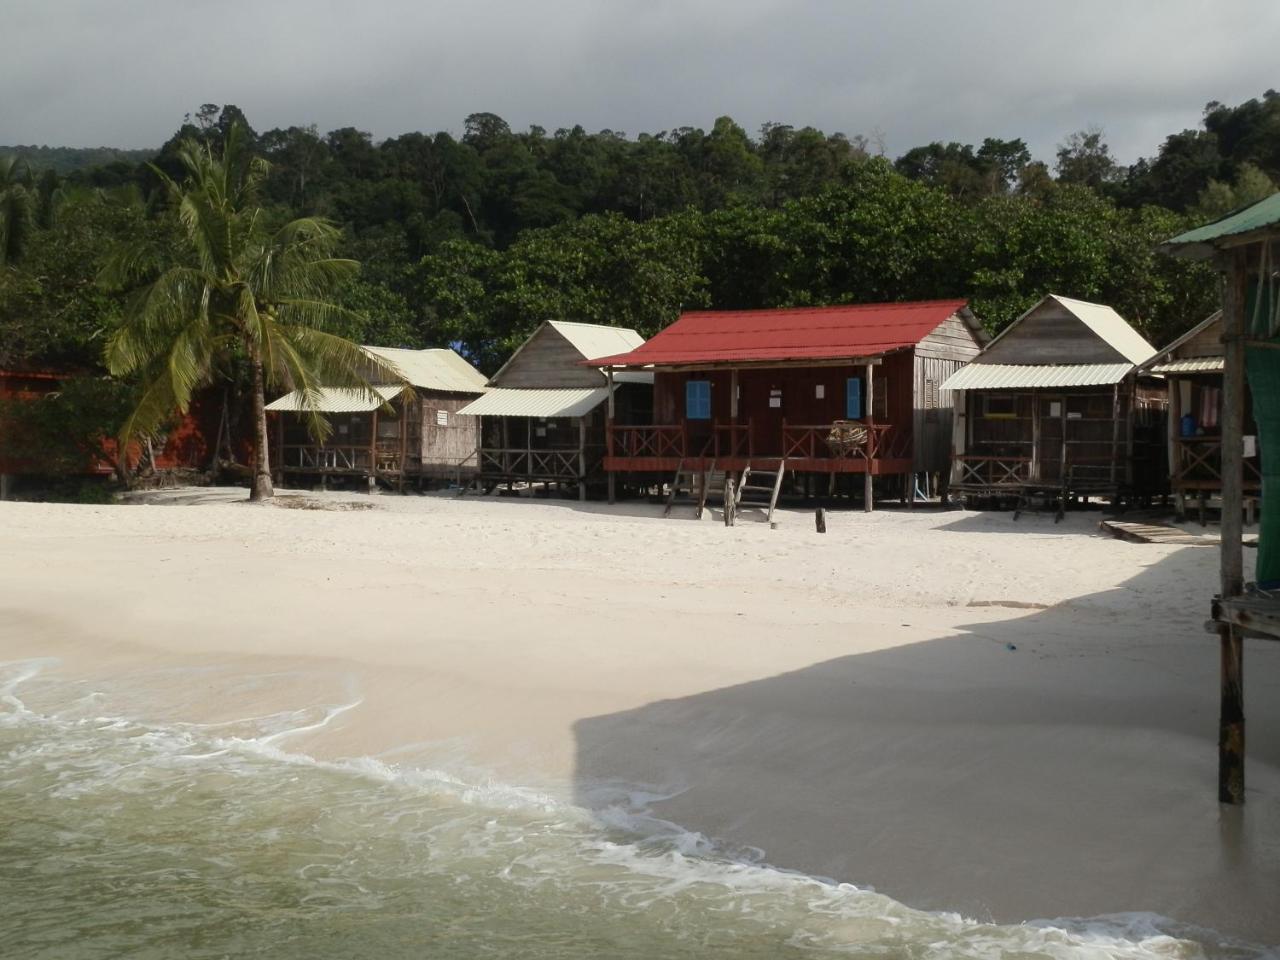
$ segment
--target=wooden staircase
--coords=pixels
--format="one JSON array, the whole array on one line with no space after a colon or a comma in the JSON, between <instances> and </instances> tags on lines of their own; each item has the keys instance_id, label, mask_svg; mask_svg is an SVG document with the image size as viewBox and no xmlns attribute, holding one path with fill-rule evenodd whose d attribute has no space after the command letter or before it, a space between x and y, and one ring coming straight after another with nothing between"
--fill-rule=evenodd
<instances>
[{"instance_id":1,"label":"wooden staircase","mask_svg":"<svg viewBox=\"0 0 1280 960\"><path fill-rule=\"evenodd\" d=\"M767 505L766 522L772 523L778 499L787 468L783 458L776 469L768 470L752 467L749 463L743 471L736 491L735 506L740 506L745 501L749 504L759 505L763 508Z\"/></svg>"},{"instance_id":2,"label":"wooden staircase","mask_svg":"<svg viewBox=\"0 0 1280 960\"><path fill-rule=\"evenodd\" d=\"M723 499L726 480L725 471L717 471L715 459L711 461L707 469L702 471L686 470L683 459L679 462L670 486L663 514L664 517L669 517L677 498L682 495L690 499L695 505L695 518L701 519L709 498Z\"/></svg>"}]
</instances>

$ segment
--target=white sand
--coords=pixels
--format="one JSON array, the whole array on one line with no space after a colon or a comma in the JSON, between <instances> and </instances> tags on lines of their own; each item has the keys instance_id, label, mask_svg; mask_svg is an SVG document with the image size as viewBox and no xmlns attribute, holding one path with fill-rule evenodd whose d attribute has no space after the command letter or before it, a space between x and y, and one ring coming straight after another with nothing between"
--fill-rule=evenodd
<instances>
[{"instance_id":1,"label":"white sand","mask_svg":"<svg viewBox=\"0 0 1280 960\"><path fill-rule=\"evenodd\" d=\"M0 660L55 656L64 675L111 687L133 712L158 720L221 720L291 709L358 705L286 745L327 757L371 754L539 787L592 806L637 783L674 796L654 804L656 814L731 843L761 847L770 863L874 887L910 904L1005 921L1148 910L1266 943L1280 943L1280 644L1249 643L1245 654L1250 760L1246 808L1216 805L1217 647L1202 627L1217 571L1216 549L1130 544L1096 535L1097 514L1075 514L1056 527L1049 518L954 512L833 513L822 537L806 512L785 512L776 531L747 514L733 530L684 510L664 521L657 506L379 496L369 511L282 510L228 502L238 491L178 491L143 505L100 507L0 503Z\"/></svg>"}]
</instances>

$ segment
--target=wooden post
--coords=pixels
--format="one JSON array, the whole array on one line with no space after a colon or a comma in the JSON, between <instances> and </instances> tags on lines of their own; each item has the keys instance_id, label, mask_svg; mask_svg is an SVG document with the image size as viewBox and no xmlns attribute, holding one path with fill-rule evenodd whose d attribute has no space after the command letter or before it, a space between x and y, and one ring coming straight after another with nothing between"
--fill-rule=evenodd
<instances>
[{"instance_id":1,"label":"wooden post","mask_svg":"<svg viewBox=\"0 0 1280 960\"><path fill-rule=\"evenodd\" d=\"M1184 518L1185 510L1184 494L1178 483L1179 471L1179 447L1178 440L1180 433L1181 407L1181 391L1179 378L1168 376L1167 381L1167 457L1169 482L1175 499L1175 516L1180 521Z\"/></svg>"},{"instance_id":2,"label":"wooden post","mask_svg":"<svg viewBox=\"0 0 1280 960\"><path fill-rule=\"evenodd\" d=\"M874 366L868 362L865 367L866 395L864 399L866 406L864 413L868 432L867 442L869 454L874 440L874 407L873 403L874 389L873 381L874 373ZM864 475L864 512L873 512L874 487L872 471L873 458L868 454L864 459L866 471Z\"/></svg>"},{"instance_id":3,"label":"wooden post","mask_svg":"<svg viewBox=\"0 0 1280 960\"><path fill-rule=\"evenodd\" d=\"M1224 599L1239 595L1243 591L1242 506L1243 456L1243 411L1245 387L1245 310L1247 269L1243 251L1232 251L1224 256L1225 282L1223 301L1224 372L1221 429L1222 443L1221 450L1222 500L1220 576L1221 595ZM1244 804L1245 726L1243 695L1243 639L1232 625L1219 622L1220 655L1219 790L1220 803Z\"/></svg>"},{"instance_id":4,"label":"wooden post","mask_svg":"<svg viewBox=\"0 0 1280 960\"><path fill-rule=\"evenodd\" d=\"M736 424L739 412L739 398L738 369L735 367L730 369L730 420L731 424Z\"/></svg>"},{"instance_id":5,"label":"wooden post","mask_svg":"<svg viewBox=\"0 0 1280 960\"><path fill-rule=\"evenodd\" d=\"M816 533L825 534L826 530L826 512L824 508L818 507L815 513L815 521Z\"/></svg>"},{"instance_id":6,"label":"wooden post","mask_svg":"<svg viewBox=\"0 0 1280 960\"><path fill-rule=\"evenodd\" d=\"M370 459L368 480L369 492L373 493L376 489L377 451L378 417L378 411L376 407L371 414Z\"/></svg>"},{"instance_id":7,"label":"wooden post","mask_svg":"<svg viewBox=\"0 0 1280 960\"><path fill-rule=\"evenodd\" d=\"M399 442L399 453L397 486L399 491L403 492L404 481L407 464L407 432L411 406L402 399L400 405Z\"/></svg>"},{"instance_id":8,"label":"wooden post","mask_svg":"<svg viewBox=\"0 0 1280 960\"><path fill-rule=\"evenodd\" d=\"M276 422L276 439L275 450L277 459L273 480L276 485L283 486L284 448L284 412L279 412L274 415ZM219 436L219 445L222 440ZM217 465L215 460L215 471ZM224 417L226 412L224 407Z\"/></svg>"},{"instance_id":9,"label":"wooden post","mask_svg":"<svg viewBox=\"0 0 1280 960\"><path fill-rule=\"evenodd\" d=\"M1117 480L1117 463L1120 451L1119 439L1121 420L1120 383L1113 385L1113 404L1112 409L1113 421L1111 454L1109 470L1110 483L1113 490L1113 508L1119 497L1119 486ZM1129 478L1128 469L1126 465L1125 476L1126 482Z\"/></svg>"},{"instance_id":10,"label":"wooden post","mask_svg":"<svg viewBox=\"0 0 1280 960\"><path fill-rule=\"evenodd\" d=\"M735 488L735 482L731 474L726 471L723 495L723 520L726 527L735 526L737 498Z\"/></svg>"},{"instance_id":11,"label":"wooden post","mask_svg":"<svg viewBox=\"0 0 1280 960\"><path fill-rule=\"evenodd\" d=\"M1029 478L1033 481L1039 481L1040 477L1039 451L1041 430L1040 417L1041 409L1038 394L1034 389L1031 393L1032 432L1031 462ZM1017 402L1015 398L1015 412Z\"/></svg>"},{"instance_id":12,"label":"wooden post","mask_svg":"<svg viewBox=\"0 0 1280 960\"><path fill-rule=\"evenodd\" d=\"M613 368L606 368L607 387L607 453L613 457L613 431L615 423L616 408L615 403L615 381ZM609 504L614 504L616 500L616 479L614 471L610 469L607 473L607 496Z\"/></svg>"},{"instance_id":13,"label":"wooden post","mask_svg":"<svg viewBox=\"0 0 1280 960\"><path fill-rule=\"evenodd\" d=\"M580 416L578 420L579 428L578 461L579 491L579 501L587 500L586 494L587 490L586 485L586 416Z\"/></svg>"}]
</instances>

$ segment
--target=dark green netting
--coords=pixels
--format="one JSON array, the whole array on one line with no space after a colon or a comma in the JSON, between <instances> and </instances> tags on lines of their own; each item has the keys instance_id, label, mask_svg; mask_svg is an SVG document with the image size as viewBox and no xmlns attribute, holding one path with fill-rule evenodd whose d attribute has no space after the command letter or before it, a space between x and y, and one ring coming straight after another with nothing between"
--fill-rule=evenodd
<instances>
[{"instance_id":1,"label":"dark green netting","mask_svg":"<svg viewBox=\"0 0 1280 960\"><path fill-rule=\"evenodd\" d=\"M1262 489L1262 502L1256 575L1259 586L1269 589L1280 587L1280 503L1275 499L1280 493L1280 349L1249 345L1245 351L1248 382L1252 396L1253 416L1257 426ZM1272 283L1249 283L1246 301L1245 324L1250 339L1272 341L1280 345L1280 338L1276 334L1276 291Z\"/></svg>"}]
</instances>

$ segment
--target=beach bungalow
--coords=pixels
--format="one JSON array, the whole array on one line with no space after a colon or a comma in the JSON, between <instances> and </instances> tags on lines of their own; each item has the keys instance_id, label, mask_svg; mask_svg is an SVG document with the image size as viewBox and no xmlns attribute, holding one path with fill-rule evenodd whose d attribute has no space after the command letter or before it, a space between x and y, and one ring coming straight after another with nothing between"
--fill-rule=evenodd
<instances>
[{"instance_id":1,"label":"beach bungalow","mask_svg":"<svg viewBox=\"0 0 1280 960\"><path fill-rule=\"evenodd\" d=\"M653 375L645 371L629 372L613 379L614 392L610 394L610 381L592 358L634 349L645 342L633 329L573 322L547 321L537 328L488 382L487 392L461 409L460 413L479 418L478 477L488 491L503 483L512 488L517 483L555 485L576 489L580 499L586 499L590 488L603 487L603 460L606 443L605 401L611 402L622 422L646 422L651 408Z\"/></svg>"},{"instance_id":2,"label":"beach bungalow","mask_svg":"<svg viewBox=\"0 0 1280 960\"><path fill-rule=\"evenodd\" d=\"M973 497L1023 497L1038 491L1062 504L1068 497L1149 494L1163 489L1166 396L1162 382L1140 369L1157 351L1111 307L1050 294L1015 320L973 360L942 383L942 389L954 393L956 413L953 430L951 492Z\"/></svg>"},{"instance_id":3,"label":"beach bungalow","mask_svg":"<svg viewBox=\"0 0 1280 960\"><path fill-rule=\"evenodd\" d=\"M673 489L690 473L703 477L703 488L715 473L746 475L748 470L773 473L775 496L786 474L812 492L813 480L823 477L830 492L839 476L863 475L863 507L871 509L874 477L899 476L902 493L911 499L913 473L947 470L952 404L941 388L945 379L978 353L987 336L962 299L937 301L750 310L688 312L640 347L600 359L613 383L637 371L653 371L653 418L647 422L625 422L611 402L606 463L612 487L616 476L637 484L670 483Z\"/></svg>"},{"instance_id":4,"label":"beach bungalow","mask_svg":"<svg viewBox=\"0 0 1280 960\"><path fill-rule=\"evenodd\" d=\"M354 389L323 388L314 407L326 415L334 431L324 443L316 443L307 430L302 393L296 390L266 405L273 418L275 443L271 451L272 471L278 483L288 478L319 480L323 485L332 479L359 480L371 485L382 483L399 489L411 482L420 485L431 480L458 480L474 474L478 426L474 418L460 414L461 408L485 391L485 376L452 349L416 350L365 346L364 350L397 367L413 390L409 391L402 385L374 385L382 403Z\"/></svg>"},{"instance_id":5,"label":"beach bungalow","mask_svg":"<svg viewBox=\"0 0 1280 960\"><path fill-rule=\"evenodd\" d=\"M1222 312L1217 311L1167 346L1143 365L1140 371L1163 376L1167 385L1169 486L1175 498L1177 516L1184 518L1188 499L1197 500L1202 524L1208 501L1220 498L1222 487L1221 463L1224 350L1222 339ZM1243 488L1247 504L1254 501L1261 495L1261 477L1255 426L1246 386L1244 409L1244 431Z\"/></svg>"}]
</instances>

